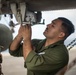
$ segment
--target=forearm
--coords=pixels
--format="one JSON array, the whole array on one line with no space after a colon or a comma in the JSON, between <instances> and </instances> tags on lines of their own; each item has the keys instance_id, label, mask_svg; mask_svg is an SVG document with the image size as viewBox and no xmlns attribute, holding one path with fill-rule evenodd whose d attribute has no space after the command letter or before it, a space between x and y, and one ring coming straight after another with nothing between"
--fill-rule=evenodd
<instances>
[{"instance_id":1,"label":"forearm","mask_svg":"<svg viewBox=\"0 0 76 75\"><path fill-rule=\"evenodd\" d=\"M32 45L31 40L24 40L23 47L23 55L25 60L26 58L31 51L33 50L33 46Z\"/></svg>"},{"instance_id":2,"label":"forearm","mask_svg":"<svg viewBox=\"0 0 76 75\"><path fill-rule=\"evenodd\" d=\"M22 36L21 38L18 34L12 42L9 49L12 51L16 50L19 46L22 40Z\"/></svg>"}]
</instances>

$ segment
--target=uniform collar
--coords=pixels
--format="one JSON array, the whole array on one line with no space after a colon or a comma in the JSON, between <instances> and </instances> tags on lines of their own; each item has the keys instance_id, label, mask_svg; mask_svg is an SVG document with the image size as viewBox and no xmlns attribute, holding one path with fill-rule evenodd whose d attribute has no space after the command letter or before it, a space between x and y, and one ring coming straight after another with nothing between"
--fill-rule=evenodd
<instances>
[{"instance_id":1,"label":"uniform collar","mask_svg":"<svg viewBox=\"0 0 76 75\"><path fill-rule=\"evenodd\" d=\"M46 50L44 49L52 48L59 45L64 44L64 40L61 40L49 45L49 46L44 47L44 45L46 41L46 39L45 39L41 41L40 41L38 46L37 49L41 51Z\"/></svg>"},{"instance_id":2,"label":"uniform collar","mask_svg":"<svg viewBox=\"0 0 76 75\"><path fill-rule=\"evenodd\" d=\"M54 47L59 45L64 44L64 40L59 40L61 41L58 41L54 43L49 45L48 47Z\"/></svg>"},{"instance_id":3,"label":"uniform collar","mask_svg":"<svg viewBox=\"0 0 76 75\"><path fill-rule=\"evenodd\" d=\"M58 41L45 47L43 47L43 49L52 48L56 46L64 44L64 40L59 40L61 41ZM42 41L42 46L45 44L46 40L46 39Z\"/></svg>"}]
</instances>

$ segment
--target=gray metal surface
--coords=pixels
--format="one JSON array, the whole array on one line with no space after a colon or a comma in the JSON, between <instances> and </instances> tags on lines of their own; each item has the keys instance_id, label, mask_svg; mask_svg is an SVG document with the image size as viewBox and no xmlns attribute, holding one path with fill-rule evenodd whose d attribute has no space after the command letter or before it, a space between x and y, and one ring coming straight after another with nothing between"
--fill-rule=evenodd
<instances>
[{"instance_id":1,"label":"gray metal surface","mask_svg":"<svg viewBox=\"0 0 76 75\"><path fill-rule=\"evenodd\" d=\"M27 9L34 11L43 11L54 10L67 9L72 9L76 8L76 0L1 0L2 8L1 9L3 14L8 13L12 13L10 7L11 2L12 3L16 3L17 4L23 2L25 2L27 7Z\"/></svg>"},{"instance_id":2,"label":"gray metal surface","mask_svg":"<svg viewBox=\"0 0 76 75\"><path fill-rule=\"evenodd\" d=\"M9 46L13 38L11 30L5 25L1 24L0 25L0 46L1 46L5 47L0 51L2 51L6 50Z\"/></svg>"}]
</instances>

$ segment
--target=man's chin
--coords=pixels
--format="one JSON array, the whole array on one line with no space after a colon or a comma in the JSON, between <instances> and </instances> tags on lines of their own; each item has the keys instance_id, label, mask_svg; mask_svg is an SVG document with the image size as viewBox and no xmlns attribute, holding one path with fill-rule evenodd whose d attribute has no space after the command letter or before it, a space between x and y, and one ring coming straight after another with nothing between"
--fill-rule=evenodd
<instances>
[{"instance_id":1,"label":"man's chin","mask_svg":"<svg viewBox=\"0 0 76 75\"><path fill-rule=\"evenodd\" d=\"M45 32L43 32L44 37L45 36Z\"/></svg>"},{"instance_id":2,"label":"man's chin","mask_svg":"<svg viewBox=\"0 0 76 75\"><path fill-rule=\"evenodd\" d=\"M46 38L46 33L44 32L43 33L43 34Z\"/></svg>"}]
</instances>

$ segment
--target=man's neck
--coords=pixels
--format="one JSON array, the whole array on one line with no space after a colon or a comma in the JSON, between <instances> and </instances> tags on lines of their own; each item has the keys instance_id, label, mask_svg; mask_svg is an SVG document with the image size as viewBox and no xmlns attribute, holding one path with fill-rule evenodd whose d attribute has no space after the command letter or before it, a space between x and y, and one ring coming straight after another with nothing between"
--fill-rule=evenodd
<instances>
[{"instance_id":1,"label":"man's neck","mask_svg":"<svg viewBox=\"0 0 76 75\"><path fill-rule=\"evenodd\" d=\"M54 39L47 39L46 38L45 47L54 43L60 40L56 39L58 40Z\"/></svg>"}]
</instances>

